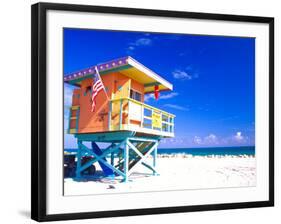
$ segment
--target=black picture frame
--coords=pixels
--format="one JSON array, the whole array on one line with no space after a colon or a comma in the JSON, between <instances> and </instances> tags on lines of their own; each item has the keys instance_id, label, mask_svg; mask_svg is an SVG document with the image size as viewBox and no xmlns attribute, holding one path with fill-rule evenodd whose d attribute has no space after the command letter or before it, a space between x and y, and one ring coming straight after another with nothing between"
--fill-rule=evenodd
<instances>
[{"instance_id":1,"label":"black picture frame","mask_svg":"<svg viewBox=\"0 0 281 224\"><path fill-rule=\"evenodd\" d=\"M170 11L130 8L108 7L83 5L44 3L32 4L32 14L31 23L32 29L31 33L32 37L31 57L32 61L31 69L32 83L32 92L31 119L32 135L31 174L32 178L31 183L31 218L38 221L70 220L79 219L108 217L171 213L213 210L245 208L274 206L274 18L268 17L262 17L218 14L186 12L180 11ZM160 17L187 18L212 20L249 22L269 24L269 121L269 137L270 141L269 146L269 200L264 201L203 205L189 206L166 207L143 209L121 210L63 214L48 215L46 212L46 152L46 131L47 125L46 102L47 98L46 89L46 19L46 14L48 10L59 10L81 12L93 12L134 15L151 16Z\"/></svg>"}]
</instances>

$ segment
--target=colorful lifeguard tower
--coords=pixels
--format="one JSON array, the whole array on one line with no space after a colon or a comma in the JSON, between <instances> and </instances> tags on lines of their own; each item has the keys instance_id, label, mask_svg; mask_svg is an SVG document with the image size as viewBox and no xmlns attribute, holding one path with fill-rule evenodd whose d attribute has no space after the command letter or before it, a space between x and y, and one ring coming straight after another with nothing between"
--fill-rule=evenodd
<instances>
[{"instance_id":1,"label":"colorful lifeguard tower","mask_svg":"<svg viewBox=\"0 0 281 224\"><path fill-rule=\"evenodd\" d=\"M140 164L151 170L153 175L157 174L156 168L157 148L159 141L163 138L167 138L174 137L174 115L151 106L144 103L144 95L153 93L156 91L173 90L173 85L140 63L130 57L124 57L94 66L65 76L64 82L78 87L73 91L72 104L70 111L69 126L68 133L73 134L77 140L78 146L77 154L76 179L83 178L83 171L98 162L102 169L105 176L110 176L119 175L126 182L136 167ZM91 100L93 80L93 75L98 72L104 85L104 91L100 91L96 98L96 105L94 113L91 110ZM111 143L106 149L100 149L96 142ZM151 154L153 158L152 164L147 163L147 159ZM86 162L82 163L83 156L91 156ZM92 149L86 146L85 142L91 142Z\"/></svg>"}]
</instances>

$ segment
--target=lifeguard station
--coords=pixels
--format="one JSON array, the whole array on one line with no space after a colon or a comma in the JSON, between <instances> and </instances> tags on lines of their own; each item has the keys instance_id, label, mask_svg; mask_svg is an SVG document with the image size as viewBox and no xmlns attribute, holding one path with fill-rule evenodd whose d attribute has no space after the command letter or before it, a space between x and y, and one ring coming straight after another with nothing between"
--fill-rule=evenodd
<instances>
[{"instance_id":1,"label":"lifeguard station","mask_svg":"<svg viewBox=\"0 0 281 224\"><path fill-rule=\"evenodd\" d=\"M130 57L124 57L94 66L65 76L64 82L78 87L73 92L69 123L68 133L72 134L77 138L78 146L77 154L76 179L83 178L83 171L98 162L105 176L121 176L125 183L136 167L141 164L150 170L154 175L157 174L156 168L157 148L159 141L163 138L174 137L174 115L143 103L145 94L150 94L156 91L173 90L173 85L146 67ZM91 110L91 99L93 80L93 75L98 72L103 83L104 87L104 91L100 91L96 98L96 106L93 112ZM105 149L100 149L96 143L98 142L111 144ZM151 154L153 158L152 165L148 163L147 159ZM82 158L85 156L91 157L87 161L82 163ZM84 144L90 141L92 148L90 148Z\"/></svg>"}]
</instances>

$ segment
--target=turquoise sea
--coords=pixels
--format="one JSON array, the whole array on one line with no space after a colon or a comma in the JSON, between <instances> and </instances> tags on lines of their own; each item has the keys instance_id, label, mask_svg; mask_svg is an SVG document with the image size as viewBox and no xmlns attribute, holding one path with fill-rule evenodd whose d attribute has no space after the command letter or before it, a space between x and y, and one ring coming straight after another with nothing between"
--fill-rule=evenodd
<instances>
[{"instance_id":1,"label":"turquoise sea","mask_svg":"<svg viewBox=\"0 0 281 224\"><path fill-rule=\"evenodd\" d=\"M174 154L178 153L185 154L189 154L195 156L199 156L218 155L223 155L221 156L228 155L237 155L235 156L242 155L250 155L254 156L255 154L255 146L244 146L242 147L218 147L198 148L159 148L158 150L158 154Z\"/></svg>"},{"instance_id":2,"label":"turquoise sea","mask_svg":"<svg viewBox=\"0 0 281 224\"><path fill-rule=\"evenodd\" d=\"M234 156L243 155L249 155L254 156L255 154L255 146L244 146L242 147L218 147L198 148L159 148L158 150L158 154L176 154L178 153L183 154L187 154L195 156L199 156L218 155L222 155L220 156L229 155L236 155ZM65 151L70 152L76 153L77 149L65 149Z\"/></svg>"}]
</instances>

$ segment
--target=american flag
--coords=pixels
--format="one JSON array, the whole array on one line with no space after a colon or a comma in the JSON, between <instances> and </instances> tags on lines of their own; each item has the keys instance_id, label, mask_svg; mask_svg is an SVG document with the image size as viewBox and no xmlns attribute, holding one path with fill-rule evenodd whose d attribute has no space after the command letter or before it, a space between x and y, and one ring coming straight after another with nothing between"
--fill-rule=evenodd
<instances>
[{"instance_id":1,"label":"american flag","mask_svg":"<svg viewBox=\"0 0 281 224\"><path fill-rule=\"evenodd\" d=\"M92 93L92 107L91 111L93 112L95 111L96 101L95 102L96 97L100 91L104 88L103 85L103 84L98 73L98 71L96 68L96 74L95 72L93 80Z\"/></svg>"}]
</instances>

